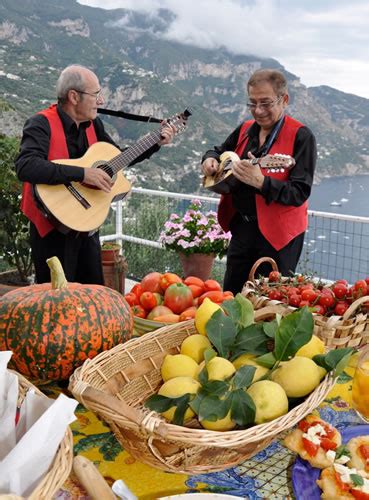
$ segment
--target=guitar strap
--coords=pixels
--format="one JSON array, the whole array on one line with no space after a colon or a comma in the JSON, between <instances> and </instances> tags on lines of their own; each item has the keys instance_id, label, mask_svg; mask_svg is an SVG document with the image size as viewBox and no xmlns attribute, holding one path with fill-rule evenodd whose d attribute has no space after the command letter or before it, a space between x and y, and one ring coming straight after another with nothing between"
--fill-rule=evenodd
<instances>
[{"instance_id":1,"label":"guitar strap","mask_svg":"<svg viewBox=\"0 0 369 500\"><path fill-rule=\"evenodd\" d=\"M147 116L134 114L122 111L118 111L102 108L97 108L98 113L107 115L114 116L130 120L145 122L150 123L159 123L163 121L162 119L159 119L152 116Z\"/></svg>"}]
</instances>

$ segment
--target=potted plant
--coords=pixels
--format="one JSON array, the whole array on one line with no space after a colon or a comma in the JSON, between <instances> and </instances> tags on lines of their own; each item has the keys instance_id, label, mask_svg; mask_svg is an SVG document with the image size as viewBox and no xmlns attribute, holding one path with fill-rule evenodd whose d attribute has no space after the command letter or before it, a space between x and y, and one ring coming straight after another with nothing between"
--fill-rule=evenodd
<instances>
[{"instance_id":1,"label":"potted plant","mask_svg":"<svg viewBox=\"0 0 369 500\"><path fill-rule=\"evenodd\" d=\"M214 258L217 256L221 257L226 253L231 236L231 232L224 232L218 222L217 215L215 211L209 211L205 213L200 212L202 205L200 200L193 199L184 215L171 214L169 220L165 222L164 228L160 234L159 239L160 243L166 248L178 252L185 276L192 275L198 276L202 279L207 279L210 275Z\"/></svg>"},{"instance_id":2,"label":"potted plant","mask_svg":"<svg viewBox=\"0 0 369 500\"><path fill-rule=\"evenodd\" d=\"M121 246L119 243L111 242L103 242L101 248L102 262L114 262L119 260Z\"/></svg>"}]
</instances>

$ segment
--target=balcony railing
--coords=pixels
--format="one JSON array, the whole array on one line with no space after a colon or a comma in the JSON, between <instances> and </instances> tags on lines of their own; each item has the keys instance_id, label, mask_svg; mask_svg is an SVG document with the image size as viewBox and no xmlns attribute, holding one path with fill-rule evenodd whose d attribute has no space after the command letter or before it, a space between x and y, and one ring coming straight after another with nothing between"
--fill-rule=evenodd
<instances>
[{"instance_id":1,"label":"balcony railing","mask_svg":"<svg viewBox=\"0 0 369 500\"><path fill-rule=\"evenodd\" d=\"M181 271L177 256L161 247L158 238L165 222L173 212L181 214L185 212L190 201L195 198L201 201L203 210L217 210L218 198L133 188L131 193L122 201L113 204L111 212L100 233L102 240L117 240L123 243L124 252L128 265L128 277L139 279L145 274L151 271L168 271L177 272ZM313 274L327 280L346 279L351 283L358 279L369 276L369 217L360 217L322 212L309 211L309 227L305 237L304 248L298 267L299 272ZM213 273L214 278L222 280L224 274L226 259L216 261Z\"/></svg>"}]
</instances>

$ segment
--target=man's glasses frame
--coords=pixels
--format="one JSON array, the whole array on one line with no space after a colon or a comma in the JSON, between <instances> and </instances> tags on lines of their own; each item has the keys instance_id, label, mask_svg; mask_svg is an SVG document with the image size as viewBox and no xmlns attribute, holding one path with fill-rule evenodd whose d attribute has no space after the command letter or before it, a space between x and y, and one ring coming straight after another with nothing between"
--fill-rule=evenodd
<instances>
[{"instance_id":1,"label":"man's glasses frame","mask_svg":"<svg viewBox=\"0 0 369 500\"><path fill-rule=\"evenodd\" d=\"M95 97L96 101L101 97L102 97L102 89L100 89L97 91L92 93L78 90L75 89L76 92L80 94L91 95L89 96Z\"/></svg>"},{"instance_id":2,"label":"man's glasses frame","mask_svg":"<svg viewBox=\"0 0 369 500\"><path fill-rule=\"evenodd\" d=\"M270 109L280 102L284 95L281 95L273 101L264 103L252 103L250 102L246 103L247 108L250 110L254 110L258 107L265 110L269 110Z\"/></svg>"}]
</instances>

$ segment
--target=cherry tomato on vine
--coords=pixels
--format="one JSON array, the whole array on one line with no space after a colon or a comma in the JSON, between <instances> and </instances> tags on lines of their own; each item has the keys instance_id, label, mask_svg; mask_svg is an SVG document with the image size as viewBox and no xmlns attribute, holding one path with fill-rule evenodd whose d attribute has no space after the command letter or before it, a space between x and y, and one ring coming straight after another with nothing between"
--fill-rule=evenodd
<instances>
[{"instance_id":1,"label":"cherry tomato on vine","mask_svg":"<svg viewBox=\"0 0 369 500\"><path fill-rule=\"evenodd\" d=\"M268 298L272 300L281 300L282 298L282 294L279 290L275 289L271 289L268 294Z\"/></svg>"},{"instance_id":2,"label":"cherry tomato on vine","mask_svg":"<svg viewBox=\"0 0 369 500\"><path fill-rule=\"evenodd\" d=\"M271 271L268 276L269 282L277 282L279 281L281 277L281 273L277 271Z\"/></svg>"},{"instance_id":3,"label":"cherry tomato on vine","mask_svg":"<svg viewBox=\"0 0 369 500\"><path fill-rule=\"evenodd\" d=\"M338 301L335 307L334 312L337 315L341 316L345 313L349 306L349 304L345 301Z\"/></svg>"},{"instance_id":4,"label":"cherry tomato on vine","mask_svg":"<svg viewBox=\"0 0 369 500\"><path fill-rule=\"evenodd\" d=\"M294 307L299 307L301 302L301 296L297 294L290 294L288 300L289 305L290 305Z\"/></svg>"},{"instance_id":5,"label":"cherry tomato on vine","mask_svg":"<svg viewBox=\"0 0 369 500\"><path fill-rule=\"evenodd\" d=\"M139 300L137 296L132 292L129 293L125 295L124 296L125 299L130 306L137 305L139 304Z\"/></svg>"},{"instance_id":6,"label":"cherry tomato on vine","mask_svg":"<svg viewBox=\"0 0 369 500\"><path fill-rule=\"evenodd\" d=\"M314 302L318 297L318 293L316 290L312 289L303 289L301 293L301 299L304 300L308 301L310 304Z\"/></svg>"},{"instance_id":7,"label":"cherry tomato on vine","mask_svg":"<svg viewBox=\"0 0 369 500\"><path fill-rule=\"evenodd\" d=\"M140 299L140 303L145 310L149 311L158 305L158 303L157 299L153 293L149 291L146 291L141 294Z\"/></svg>"},{"instance_id":8,"label":"cherry tomato on vine","mask_svg":"<svg viewBox=\"0 0 369 500\"><path fill-rule=\"evenodd\" d=\"M336 298L340 299L345 297L347 293L348 289L347 285L346 285L343 283L337 283L337 282L333 285L332 290Z\"/></svg>"},{"instance_id":9,"label":"cherry tomato on vine","mask_svg":"<svg viewBox=\"0 0 369 500\"><path fill-rule=\"evenodd\" d=\"M323 292L319 299L319 305L326 307L324 308L329 308L333 307L335 303L335 299L332 293L325 293Z\"/></svg>"},{"instance_id":10,"label":"cherry tomato on vine","mask_svg":"<svg viewBox=\"0 0 369 500\"><path fill-rule=\"evenodd\" d=\"M357 293L358 291L358 296L362 296L367 294L368 286L365 280L359 280L354 283L354 289Z\"/></svg>"},{"instance_id":11,"label":"cherry tomato on vine","mask_svg":"<svg viewBox=\"0 0 369 500\"><path fill-rule=\"evenodd\" d=\"M141 318L146 318L146 312L144 308L140 305L133 305L131 309L134 316Z\"/></svg>"}]
</instances>

